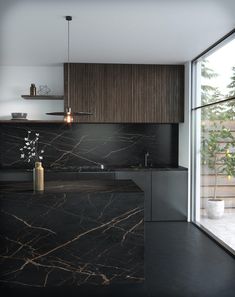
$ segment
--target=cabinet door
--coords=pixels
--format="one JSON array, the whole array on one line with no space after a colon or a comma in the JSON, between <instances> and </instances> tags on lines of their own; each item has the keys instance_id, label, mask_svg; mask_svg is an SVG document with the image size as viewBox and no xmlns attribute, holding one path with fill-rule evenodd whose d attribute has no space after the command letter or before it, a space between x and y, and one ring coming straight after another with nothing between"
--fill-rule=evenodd
<instances>
[{"instance_id":1,"label":"cabinet door","mask_svg":"<svg viewBox=\"0 0 235 297\"><path fill-rule=\"evenodd\" d=\"M187 220L187 171L153 171L152 174L152 221L172 221L176 220L183 221Z\"/></svg>"},{"instance_id":2,"label":"cabinet door","mask_svg":"<svg viewBox=\"0 0 235 297\"><path fill-rule=\"evenodd\" d=\"M145 221L151 221L151 172L145 171L134 172L132 171L119 171L121 172L116 172L116 179L128 179L133 180L136 184L138 186L144 191L145 197L145 201L144 205L145 209L144 208Z\"/></svg>"},{"instance_id":3,"label":"cabinet door","mask_svg":"<svg viewBox=\"0 0 235 297\"><path fill-rule=\"evenodd\" d=\"M133 122L154 123L175 123L184 121L184 65L136 65L138 64L132 66L133 102L133 111L132 118Z\"/></svg>"},{"instance_id":4,"label":"cabinet door","mask_svg":"<svg viewBox=\"0 0 235 297\"><path fill-rule=\"evenodd\" d=\"M70 104L73 111L87 111L93 114L90 116L75 117L75 122L119 123L126 122L133 122L131 117L132 111L132 65L125 64L104 64L82 63L70 63ZM64 63L64 74L65 82L64 86L65 100L64 98L65 107L67 106L68 84L68 65Z\"/></svg>"}]
</instances>

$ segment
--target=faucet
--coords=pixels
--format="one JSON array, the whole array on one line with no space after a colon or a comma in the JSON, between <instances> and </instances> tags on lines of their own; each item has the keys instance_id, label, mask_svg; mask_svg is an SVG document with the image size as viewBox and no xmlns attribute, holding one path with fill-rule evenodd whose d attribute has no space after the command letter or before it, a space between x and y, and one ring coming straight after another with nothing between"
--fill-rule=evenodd
<instances>
[{"instance_id":1,"label":"faucet","mask_svg":"<svg viewBox=\"0 0 235 297\"><path fill-rule=\"evenodd\" d=\"M148 167L148 162L149 152L146 152L144 158L144 166L147 167Z\"/></svg>"}]
</instances>

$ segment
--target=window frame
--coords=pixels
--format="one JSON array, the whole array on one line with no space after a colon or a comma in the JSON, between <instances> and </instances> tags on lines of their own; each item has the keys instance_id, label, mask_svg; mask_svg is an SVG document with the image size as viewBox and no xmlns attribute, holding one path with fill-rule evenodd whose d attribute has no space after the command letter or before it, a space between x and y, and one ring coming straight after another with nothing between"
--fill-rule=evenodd
<instances>
[{"instance_id":1,"label":"window frame","mask_svg":"<svg viewBox=\"0 0 235 297\"><path fill-rule=\"evenodd\" d=\"M191 108L190 112L191 120L191 181L191 222L202 231L233 256L235 256L235 251L214 234L208 230L202 225L197 220L199 214L198 214L197 210L200 206L200 165L200 156L198 156L198 148L200 148L201 134L201 130L198 124L201 120L200 112L202 108L206 108L208 106L217 104L232 100L235 100L235 97L224 98L211 104L196 105L200 101L198 97L201 93L201 85L199 80L198 69L198 63L214 52L228 43L235 38L235 28L212 45L207 49L197 56L191 61Z\"/></svg>"}]
</instances>

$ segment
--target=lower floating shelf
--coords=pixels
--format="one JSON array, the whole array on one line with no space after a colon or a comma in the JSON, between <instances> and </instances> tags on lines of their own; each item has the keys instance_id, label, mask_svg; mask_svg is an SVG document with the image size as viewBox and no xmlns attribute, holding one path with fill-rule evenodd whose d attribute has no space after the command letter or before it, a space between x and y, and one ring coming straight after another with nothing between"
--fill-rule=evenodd
<instances>
[{"instance_id":1,"label":"lower floating shelf","mask_svg":"<svg viewBox=\"0 0 235 297\"><path fill-rule=\"evenodd\" d=\"M63 100L64 98L64 96L62 95L38 95L34 96L28 95L21 95L22 98L26 99L41 100Z\"/></svg>"},{"instance_id":2,"label":"lower floating shelf","mask_svg":"<svg viewBox=\"0 0 235 297\"><path fill-rule=\"evenodd\" d=\"M58 121L52 120L0 120L0 124L17 124L15 123L20 124L18 123L22 124L39 123L45 124L43 123L49 124L54 123L63 124L67 124L63 121L56 120Z\"/></svg>"}]
</instances>

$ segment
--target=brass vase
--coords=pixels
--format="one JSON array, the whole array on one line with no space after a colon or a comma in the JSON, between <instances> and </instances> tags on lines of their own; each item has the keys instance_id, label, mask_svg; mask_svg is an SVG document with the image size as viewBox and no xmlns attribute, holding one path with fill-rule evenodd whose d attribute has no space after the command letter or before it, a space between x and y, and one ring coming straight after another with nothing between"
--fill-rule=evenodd
<instances>
[{"instance_id":1,"label":"brass vase","mask_svg":"<svg viewBox=\"0 0 235 297\"><path fill-rule=\"evenodd\" d=\"M33 179L34 187L34 191L43 191L44 189L44 169L41 162L35 162L35 168L33 170Z\"/></svg>"}]
</instances>

